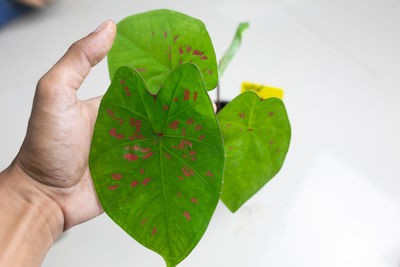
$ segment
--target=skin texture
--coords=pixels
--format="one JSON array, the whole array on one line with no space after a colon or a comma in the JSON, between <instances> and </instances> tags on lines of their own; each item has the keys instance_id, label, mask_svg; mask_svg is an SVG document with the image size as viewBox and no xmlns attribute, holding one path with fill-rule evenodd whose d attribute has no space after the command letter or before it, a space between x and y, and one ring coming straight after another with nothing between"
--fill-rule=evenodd
<instances>
[{"instance_id":1,"label":"skin texture","mask_svg":"<svg viewBox=\"0 0 400 267\"><path fill-rule=\"evenodd\" d=\"M76 92L92 67L104 58L111 47L115 37L116 27L112 21L106 21L96 30L84 38L74 43L63 57L56 63L52 69L41 78L37 86L31 115L25 139L17 156L9 167L0 174L0 266L39 266L48 249L63 231L88 220L102 213L103 211L95 192L88 168L88 158L92 133L101 97L81 101L77 97Z\"/></svg>"}]
</instances>

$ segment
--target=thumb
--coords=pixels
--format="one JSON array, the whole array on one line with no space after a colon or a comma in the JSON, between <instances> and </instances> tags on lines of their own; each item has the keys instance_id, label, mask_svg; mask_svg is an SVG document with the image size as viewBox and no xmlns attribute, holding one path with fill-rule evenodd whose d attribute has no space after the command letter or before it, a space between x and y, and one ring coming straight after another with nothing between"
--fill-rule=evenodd
<instances>
[{"instance_id":1,"label":"thumb","mask_svg":"<svg viewBox=\"0 0 400 267\"><path fill-rule=\"evenodd\" d=\"M102 60L106 55L110 49L114 40L116 32L116 25L110 19L99 26L96 30L85 37L73 43L65 54L41 79L38 87L44 87L46 91L61 90L77 90L90 71L90 69Z\"/></svg>"}]
</instances>

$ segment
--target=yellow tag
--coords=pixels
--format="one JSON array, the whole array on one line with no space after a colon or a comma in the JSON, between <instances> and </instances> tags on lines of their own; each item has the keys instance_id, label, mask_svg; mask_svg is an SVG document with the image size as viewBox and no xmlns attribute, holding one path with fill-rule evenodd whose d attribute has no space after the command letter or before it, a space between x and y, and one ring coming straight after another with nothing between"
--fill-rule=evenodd
<instances>
[{"instance_id":1,"label":"yellow tag","mask_svg":"<svg viewBox=\"0 0 400 267\"><path fill-rule=\"evenodd\" d=\"M282 89L268 86L251 83L247 82L243 82L242 85L241 91L242 93L246 91L253 91L257 93L262 99L266 99L272 97L276 97L282 99L283 99L283 96L284 92Z\"/></svg>"}]
</instances>

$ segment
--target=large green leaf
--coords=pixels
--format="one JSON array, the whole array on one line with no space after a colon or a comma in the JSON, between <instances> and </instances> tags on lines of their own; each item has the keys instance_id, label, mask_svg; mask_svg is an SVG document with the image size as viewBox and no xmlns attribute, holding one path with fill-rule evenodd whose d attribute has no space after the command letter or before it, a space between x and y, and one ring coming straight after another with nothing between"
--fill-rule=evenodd
<instances>
[{"instance_id":1,"label":"large green leaf","mask_svg":"<svg viewBox=\"0 0 400 267\"><path fill-rule=\"evenodd\" d=\"M186 62L191 62L197 65L201 70L207 91L215 88L218 82L218 75L216 58L213 46L211 40L204 24L199 20L188 16L181 13L169 10L156 10L131 16L124 19L117 24L117 34L113 45L108 55L108 61L110 77L112 77L119 66L130 66L139 72L145 81L150 92L155 93L158 91L164 81L175 68Z\"/></svg>"},{"instance_id":2,"label":"large green leaf","mask_svg":"<svg viewBox=\"0 0 400 267\"><path fill-rule=\"evenodd\" d=\"M180 262L189 254L199 241L206 229L217 204L221 191L224 162L224 151L222 137L209 97L205 89L199 70L195 65L188 63L177 68L165 81L158 95L151 95L147 90L138 72L128 67L122 67L117 70L110 86L101 103L94 131L89 161L91 173L97 193L106 213L129 234L139 242L163 256L168 266L174 266Z\"/></svg>"},{"instance_id":3,"label":"large green leaf","mask_svg":"<svg viewBox=\"0 0 400 267\"><path fill-rule=\"evenodd\" d=\"M218 67L219 76L222 76L226 68L240 47L242 39L242 36L245 30L249 27L249 23L247 22L243 22L245 23L240 23L237 28L235 35L229 47L226 51L223 56L220 60Z\"/></svg>"},{"instance_id":4,"label":"large green leaf","mask_svg":"<svg viewBox=\"0 0 400 267\"><path fill-rule=\"evenodd\" d=\"M217 117L221 127L225 143L226 159L223 189L221 199L233 213L259 190L279 171L283 163L289 147L291 132L290 124L287 115L283 102L278 98L269 98L263 101L253 92L248 91L242 94L237 97L218 113Z\"/></svg>"}]
</instances>

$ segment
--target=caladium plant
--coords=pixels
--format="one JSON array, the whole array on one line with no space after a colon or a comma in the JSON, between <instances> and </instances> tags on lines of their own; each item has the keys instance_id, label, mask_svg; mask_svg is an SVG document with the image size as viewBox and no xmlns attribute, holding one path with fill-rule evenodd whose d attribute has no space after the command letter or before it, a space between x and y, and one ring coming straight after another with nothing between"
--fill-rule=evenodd
<instances>
[{"instance_id":1,"label":"caladium plant","mask_svg":"<svg viewBox=\"0 0 400 267\"><path fill-rule=\"evenodd\" d=\"M96 191L106 213L130 235L140 243L161 255L168 266L176 266L194 249L206 230L222 192L222 201L234 212L280 170L289 146L290 136L290 126L283 102L276 98L262 101L255 93L244 93L230 103L216 117L207 91L215 88L218 83L218 70L214 49L205 26L201 21L171 10L155 10L126 18L117 24L117 37L108 56L109 70L112 81L101 102L94 130L89 161L89 165ZM220 76L240 45L242 34L249 24L241 24L231 45L219 66Z\"/></svg>"}]
</instances>

